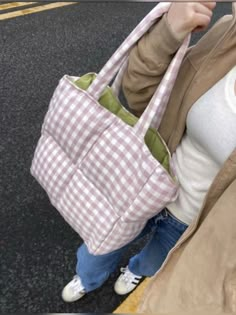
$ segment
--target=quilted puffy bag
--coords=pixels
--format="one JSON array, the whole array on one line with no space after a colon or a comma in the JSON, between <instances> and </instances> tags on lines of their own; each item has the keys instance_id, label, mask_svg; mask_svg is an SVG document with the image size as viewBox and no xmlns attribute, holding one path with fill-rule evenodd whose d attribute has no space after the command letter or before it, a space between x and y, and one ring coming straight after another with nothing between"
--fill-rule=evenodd
<instances>
[{"instance_id":1,"label":"quilted puffy bag","mask_svg":"<svg viewBox=\"0 0 236 315\"><path fill-rule=\"evenodd\" d=\"M168 10L170 3L160 3L148 14L127 38L101 70L98 75L91 73L85 75L80 78L66 75L61 79L52 97L42 128L41 136L35 151L31 167L31 173L46 191L51 202L75 231L79 234L86 244L91 254L98 255L108 253L123 246L135 238L141 231L149 218L155 215L164 208L166 204L174 200L178 193L178 184L175 178L169 152L167 147L157 131L181 63L189 43L189 37L187 37L172 61L162 81L142 116L138 119L126 110L120 103L118 97L122 78L127 62L130 49L147 30ZM112 88L107 86L116 75Z\"/></svg>"}]
</instances>

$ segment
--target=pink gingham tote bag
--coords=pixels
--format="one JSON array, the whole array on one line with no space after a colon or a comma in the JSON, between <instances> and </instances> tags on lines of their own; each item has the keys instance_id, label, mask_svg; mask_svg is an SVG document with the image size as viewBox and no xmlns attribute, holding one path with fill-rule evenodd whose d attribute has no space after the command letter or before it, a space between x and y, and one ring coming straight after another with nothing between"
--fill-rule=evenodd
<instances>
[{"instance_id":1,"label":"pink gingham tote bag","mask_svg":"<svg viewBox=\"0 0 236 315\"><path fill-rule=\"evenodd\" d=\"M97 255L108 253L125 245L137 236L145 225L148 219L156 214L164 208L166 204L174 200L178 192L178 184L155 158L151 154L144 141L144 137L151 124L157 128L160 122L180 65L189 43L189 38L186 39L173 60L155 94L143 114L134 127L129 126L116 116L99 104L98 99L115 75L120 70L112 87L114 94L118 94L122 77L130 49L158 18L168 10L170 3L160 3L148 14L127 38L105 65L86 91L79 88L74 84L75 77L65 75L60 81L52 97L42 128L42 132L34 156L31 167L31 173L46 191L51 202L75 231L82 237L91 253Z\"/></svg>"}]
</instances>

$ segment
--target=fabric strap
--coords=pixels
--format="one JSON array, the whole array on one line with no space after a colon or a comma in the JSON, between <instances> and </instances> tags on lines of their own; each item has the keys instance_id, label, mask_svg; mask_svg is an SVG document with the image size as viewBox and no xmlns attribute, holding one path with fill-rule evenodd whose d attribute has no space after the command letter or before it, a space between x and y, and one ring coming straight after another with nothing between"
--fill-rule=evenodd
<instances>
[{"instance_id":1,"label":"fabric strap","mask_svg":"<svg viewBox=\"0 0 236 315\"><path fill-rule=\"evenodd\" d=\"M92 97L98 100L105 88L115 76L120 69L118 76L114 82L113 87L116 95L118 95L121 84L122 78L130 51L133 46L162 15L167 12L171 4L169 1L164 3L160 3L156 6L149 13L138 25L131 33L111 57L98 74L96 78L90 86L87 91ZM176 54L164 76L162 81L152 98L146 109L141 117L134 127L134 131L137 135L139 137L143 139L147 131L151 124L156 128L158 128L164 112L180 66L190 41L190 34L184 41L182 45Z\"/></svg>"}]
</instances>

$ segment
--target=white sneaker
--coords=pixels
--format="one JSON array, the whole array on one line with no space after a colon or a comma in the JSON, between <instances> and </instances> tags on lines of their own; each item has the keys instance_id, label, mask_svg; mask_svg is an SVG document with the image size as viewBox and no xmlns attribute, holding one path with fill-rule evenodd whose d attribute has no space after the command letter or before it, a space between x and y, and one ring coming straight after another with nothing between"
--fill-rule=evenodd
<instances>
[{"instance_id":1,"label":"white sneaker","mask_svg":"<svg viewBox=\"0 0 236 315\"><path fill-rule=\"evenodd\" d=\"M66 302L73 302L78 300L84 296L86 294L85 289L82 284L80 277L77 275L75 275L72 281L69 282L64 288L62 292L62 299Z\"/></svg>"},{"instance_id":2,"label":"white sneaker","mask_svg":"<svg viewBox=\"0 0 236 315\"><path fill-rule=\"evenodd\" d=\"M134 290L139 283L140 281L140 280L144 277L133 274L128 268L129 267L124 267L126 268L121 268L120 270L122 274L120 275L115 284L114 287L115 292L120 295L124 295L129 293Z\"/></svg>"}]
</instances>

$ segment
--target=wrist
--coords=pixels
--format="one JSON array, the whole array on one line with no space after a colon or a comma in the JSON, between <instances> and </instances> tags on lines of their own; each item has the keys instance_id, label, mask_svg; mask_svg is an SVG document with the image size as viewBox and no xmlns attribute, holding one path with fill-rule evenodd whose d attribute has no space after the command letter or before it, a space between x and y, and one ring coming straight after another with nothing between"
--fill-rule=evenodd
<instances>
[{"instance_id":1,"label":"wrist","mask_svg":"<svg viewBox=\"0 0 236 315\"><path fill-rule=\"evenodd\" d=\"M183 30L177 28L179 27L175 25L175 26L173 25L172 20L171 22L168 16L168 12L164 17L166 21L166 25L169 31L169 32L175 40L181 44L187 35L189 33Z\"/></svg>"}]
</instances>

